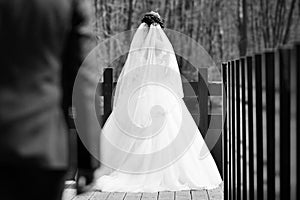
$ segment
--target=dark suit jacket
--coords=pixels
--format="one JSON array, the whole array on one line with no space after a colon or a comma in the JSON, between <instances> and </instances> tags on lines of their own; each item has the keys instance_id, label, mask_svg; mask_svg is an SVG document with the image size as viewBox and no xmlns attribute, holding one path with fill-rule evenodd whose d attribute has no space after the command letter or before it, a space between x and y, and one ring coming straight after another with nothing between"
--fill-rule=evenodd
<instances>
[{"instance_id":1,"label":"dark suit jacket","mask_svg":"<svg viewBox=\"0 0 300 200\"><path fill-rule=\"evenodd\" d=\"M81 30L85 17L80 5L83 1L67 0L0 0L0 125L0 166L34 166L53 169L63 169L67 167L67 128L64 115L67 115L67 108L71 105L72 86L81 58L81 39L83 35ZM61 110L62 104L65 112Z\"/></svg>"}]
</instances>

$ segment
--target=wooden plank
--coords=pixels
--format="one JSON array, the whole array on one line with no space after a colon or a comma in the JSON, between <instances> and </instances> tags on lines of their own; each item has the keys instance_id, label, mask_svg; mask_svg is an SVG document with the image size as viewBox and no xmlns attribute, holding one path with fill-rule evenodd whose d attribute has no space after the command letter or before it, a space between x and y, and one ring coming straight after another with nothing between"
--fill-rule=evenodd
<instances>
[{"instance_id":1,"label":"wooden plank","mask_svg":"<svg viewBox=\"0 0 300 200\"><path fill-rule=\"evenodd\" d=\"M182 83L184 95L185 97L189 97L193 96L191 97L197 96L198 90L198 85L197 83L199 82L184 82Z\"/></svg>"},{"instance_id":2,"label":"wooden plank","mask_svg":"<svg viewBox=\"0 0 300 200\"><path fill-rule=\"evenodd\" d=\"M133 193L127 192L129 193L126 193L124 200L140 200L142 195L142 193Z\"/></svg>"},{"instance_id":3,"label":"wooden plank","mask_svg":"<svg viewBox=\"0 0 300 200\"><path fill-rule=\"evenodd\" d=\"M175 192L167 191L162 191L158 193L158 200L174 200L175 198Z\"/></svg>"},{"instance_id":4,"label":"wooden plank","mask_svg":"<svg viewBox=\"0 0 300 200\"><path fill-rule=\"evenodd\" d=\"M222 116L221 114L217 114L215 115L207 115L207 116L209 120L209 124L206 126L208 127L207 131L210 129L223 129L222 120ZM205 137L205 136L207 132L203 132L201 131L200 126L199 119L200 121L200 115L198 114L191 114L196 124L198 124L200 130L203 136Z\"/></svg>"},{"instance_id":5,"label":"wooden plank","mask_svg":"<svg viewBox=\"0 0 300 200\"><path fill-rule=\"evenodd\" d=\"M275 199L275 103L274 70L274 52L267 51L263 54L262 61L262 82L263 94L262 98L263 104L263 151L264 169L267 169L266 176L264 176L264 192L264 199Z\"/></svg>"},{"instance_id":6,"label":"wooden plank","mask_svg":"<svg viewBox=\"0 0 300 200\"><path fill-rule=\"evenodd\" d=\"M208 90L207 91L209 96L221 96L222 94L222 83L220 82L208 82L207 80L207 84L206 86ZM184 96L190 97L188 96L193 96L197 95L198 87L198 82L183 82L182 87L183 85Z\"/></svg>"},{"instance_id":7,"label":"wooden plank","mask_svg":"<svg viewBox=\"0 0 300 200\"><path fill-rule=\"evenodd\" d=\"M276 128L276 144L279 144L279 148L275 148L279 150L279 154L275 155L280 155L279 160L277 169L279 169L280 186L276 192L278 198L283 199L290 199L290 190L291 186L290 181L291 176L290 171L290 165L291 159L290 154L291 144L290 119L291 121L290 106L290 80L291 58L291 53L290 49L279 49L276 53L275 71L278 76L275 77L276 89L277 87L276 93L277 111L276 115L279 122L279 127Z\"/></svg>"},{"instance_id":8,"label":"wooden plank","mask_svg":"<svg viewBox=\"0 0 300 200\"><path fill-rule=\"evenodd\" d=\"M230 64L230 108L230 148L231 146L230 155L231 156L230 163L230 187L230 199L236 199L235 196L235 163L234 165L235 157L235 139L234 135L235 131L235 105L234 107L235 91L234 87L235 81L235 76L234 71L235 73L234 66L234 61L231 61Z\"/></svg>"},{"instance_id":9,"label":"wooden plank","mask_svg":"<svg viewBox=\"0 0 300 200\"><path fill-rule=\"evenodd\" d=\"M281 143L279 137L280 139L280 131L281 133L280 126L281 128L280 120L280 116L282 111L283 111L280 104L281 104L281 98L280 100L281 93L281 89L280 85L281 79L280 72L281 74L280 55L279 51L278 49L275 53L274 74L275 83L274 87L275 91L275 117L274 121L275 125L275 131L274 135L275 139L275 151L276 159L274 165L275 163L275 173L276 179L280 180L280 175L281 177L280 170L280 147ZM275 188L275 195L274 195L276 199L280 199L280 183L277 182ZM285 127L288 131L289 127L289 126ZM286 150L286 148L285 151L286 155L288 158ZM290 110L289 109L288 107L286 111ZM285 130L284 133L286 133ZM288 98L290 97L285 97Z\"/></svg>"},{"instance_id":10,"label":"wooden plank","mask_svg":"<svg viewBox=\"0 0 300 200\"><path fill-rule=\"evenodd\" d=\"M208 192L209 200L222 200L223 198L223 192L222 188L219 187L219 188L214 189L206 191Z\"/></svg>"},{"instance_id":11,"label":"wooden plank","mask_svg":"<svg viewBox=\"0 0 300 200\"><path fill-rule=\"evenodd\" d=\"M263 130L262 123L262 84L261 61L261 55L257 53L254 57L254 67L252 68L253 72L252 71L253 83L253 126L254 124L253 129L254 141L256 149L254 150L256 154L256 158L255 163L256 163L255 168L256 175L255 179L256 181L254 185L255 185L254 191L256 192L254 196L258 199L264 199L263 192L263 185L264 181L263 174L263 137L262 128Z\"/></svg>"},{"instance_id":12,"label":"wooden plank","mask_svg":"<svg viewBox=\"0 0 300 200\"><path fill-rule=\"evenodd\" d=\"M257 106L259 106L259 102L257 105L256 100L259 97L256 97L256 92L259 87L256 90L256 85L257 83L256 78L257 80L256 69L256 62L258 62L256 56L256 55L252 57L252 65L251 69L249 69L251 72L252 82L251 80L252 84L251 86L252 90L250 93L251 96L252 94L252 108L248 108L252 110L252 125L253 125L249 130L252 128L252 136L251 138L253 142L253 155L250 151L249 157L253 159L253 175L252 173L253 181L253 198L251 199L257 199L257 174L257 152L258 148L257 143L257 134L258 130L257 117L258 116L256 110ZM250 176L251 175L251 171L249 171ZM250 116L248 117L251 117L251 113ZM251 195L251 194L252 193L248 194Z\"/></svg>"},{"instance_id":13,"label":"wooden plank","mask_svg":"<svg viewBox=\"0 0 300 200\"><path fill-rule=\"evenodd\" d=\"M199 129L200 124L199 126L200 115L198 114L191 114L195 122L198 126ZM202 135L203 135L203 134L202 133Z\"/></svg>"},{"instance_id":14,"label":"wooden plank","mask_svg":"<svg viewBox=\"0 0 300 200\"><path fill-rule=\"evenodd\" d=\"M300 155L299 151L300 139L299 134L300 136L300 131L299 127L300 123L300 108L299 104L300 100L300 86L299 88L300 82L300 72L299 68L300 64L300 43L298 43L295 48L296 48L296 57L297 59L295 65L296 63L297 69L297 95L296 93L297 101L295 102L299 102L297 104L296 124L297 124L296 130L297 138L296 143L297 141L297 149L296 149L291 150L294 151L296 150L297 170L296 177L297 175L297 182L296 186L297 190L297 197L294 199L299 199L300 195L299 196L300 186ZM292 175L295 176L295 174Z\"/></svg>"},{"instance_id":15,"label":"wooden plank","mask_svg":"<svg viewBox=\"0 0 300 200\"><path fill-rule=\"evenodd\" d=\"M224 190L227 190L229 195L225 196L225 200L226 200L226 196L228 200L232 199L231 198L231 158L231 135L231 67L230 62L227 62L227 137L228 143L227 141L228 147L228 154L227 152L228 159L227 163L228 167L227 173L228 171L227 178L227 187L225 187L226 185L224 182Z\"/></svg>"},{"instance_id":16,"label":"wooden plank","mask_svg":"<svg viewBox=\"0 0 300 200\"><path fill-rule=\"evenodd\" d=\"M247 161L248 165L247 172L247 180L248 178L247 187L247 195L249 200L250 200L254 199L254 159L253 132L253 96L252 91L253 93L252 76L252 56L248 56L247 58L246 56L245 75L245 87L246 91L245 96L246 106L245 110L246 120L246 137L248 149L247 152Z\"/></svg>"},{"instance_id":17,"label":"wooden plank","mask_svg":"<svg viewBox=\"0 0 300 200\"><path fill-rule=\"evenodd\" d=\"M183 99L184 101L186 106L191 114L198 114L199 116L200 111L198 99L195 95L195 97L184 97Z\"/></svg>"},{"instance_id":18,"label":"wooden plank","mask_svg":"<svg viewBox=\"0 0 300 200\"><path fill-rule=\"evenodd\" d=\"M241 144L240 142L241 148L241 196L243 200L247 200L247 158L246 153L247 149L246 130L246 116L245 111L246 107L245 94L246 87L245 89L245 58L241 58L240 61L240 123L240 131L241 139L240 137Z\"/></svg>"},{"instance_id":19,"label":"wooden plank","mask_svg":"<svg viewBox=\"0 0 300 200\"><path fill-rule=\"evenodd\" d=\"M218 114L214 115L208 115L209 121L208 128L211 129L222 129L223 127L222 120L222 116L221 114Z\"/></svg>"},{"instance_id":20,"label":"wooden plank","mask_svg":"<svg viewBox=\"0 0 300 200\"><path fill-rule=\"evenodd\" d=\"M299 150L299 146L300 134L299 130L300 120L300 108L299 104L300 100L300 67L299 69L300 63L300 44L298 43L292 50L291 69L290 73L291 97L290 107L291 117L290 127L291 127L290 133L291 133L291 175L291 199L299 199L300 184L299 183L300 174L299 172L300 168L299 166L300 162L299 155L300 157Z\"/></svg>"},{"instance_id":21,"label":"wooden plank","mask_svg":"<svg viewBox=\"0 0 300 200\"><path fill-rule=\"evenodd\" d=\"M222 129L208 129L207 133L204 139L205 139L205 143L206 143L215 161L219 171L222 175Z\"/></svg>"},{"instance_id":22,"label":"wooden plank","mask_svg":"<svg viewBox=\"0 0 300 200\"><path fill-rule=\"evenodd\" d=\"M87 200L91 198L94 194L95 191L88 191L90 192L86 192L76 196L71 200Z\"/></svg>"},{"instance_id":23,"label":"wooden plank","mask_svg":"<svg viewBox=\"0 0 300 200\"><path fill-rule=\"evenodd\" d=\"M103 94L104 98L104 116L103 120L106 121L106 120L109 116L112 111L111 103L112 99L113 83L113 72L112 68L106 68L104 72Z\"/></svg>"},{"instance_id":24,"label":"wooden plank","mask_svg":"<svg viewBox=\"0 0 300 200\"><path fill-rule=\"evenodd\" d=\"M74 180L70 180L66 179L65 183L65 187L63 188L68 189L75 189L76 187L76 182Z\"/></svg>"},{"instance_id":25,"label":"wooden plank","mask_svg":"<svg viewBox=\"0 0 300 200\"><path fill-rule=\"evenodd\" d=\"M190 190L186 190L182 191L177 191L175 194L175 199L178 200L191 200L191 194Z\"/></svg>"},{"instance_id":26,"label":"wooden plank","mask_svg":"<svg viewBox=\"0 0 300 200\"><path fill-rule=\"evenodd\" d=\"M198 97L199 102L200 116L199 126L201 133L205 135L207 131L208 125L208 95L207 80L208 76L207 73L207 68L201 68L199 69L198 78L198 92L196 93Z\"/></svg>"},{"instance_id":27,"label":"wooden plank","mask_svg":"<svg viewBox=\"0 0 300 200\"><path fill-rule=\"evenodd\" d=\"M112 194L111 192L107 198L107 200L123 200L126 194L125 192L113 192Z\"/></svg>"},{"instance_id":28,"label":"wooden plank","mask_svg":"<svg viewBox=\"0 0 300 200\"><path fill-rule=\"evenodd\" d=\"M222 145L223 149L222 154L222 162L223 166L222 171L222 176L223 180L224 188L227 188L224 191L224 199L227 200L228 200L228 154L228 130L227 121L228 119L226 113L228 111L227 102L227 65L226 63L222 63L222 79L223 83L222 92L222 123L224 127L223 129L222 140Z\"/></svg>"},{"instance_id":29,"label":"wooden plank","mask_svg":"<svg viewBox=\"0 0 300 200\"><path fill-rule=\"evenodd\" d=\"M222 87L223 87L221 82L209 82L208 84L208 88L209 96L221 96L222 94Z\"/></svg>"},{"instance_id":30,"label":"wooden plank","mask_svg":"<svg viewBox=\"0 0 300 200\"><path fill-rule=\"evenodd\" d=\"M65 189L64 190L62 196L62 200L69 200L73 199L76 195L76 189L72 188L67 188Z\"/></svg>"},{"instance_id":31,"label":"wooden plank","mask_svg":"<svg viewBox=\"0 0 300 200\"><path fill-rule=\"evenodd\" d=\"M67 172L66 179L67 180L75 179L75 177L77 169L77 135L78 137L77 132L74 124L74 120L71 120L70 118L70 120L74 126L71 128L69 128L68 135L68 151L73 153L70 153L69 156L69 168ZM75 188L76 185L75 180L72 184L73 184Z\"/></svg>"},{"instance_id":32,"label":"wooden plank","mask_svg":"<svg viewBox=\"0 0 300 200\"><path fill-rule=\"evenodd\" d=\"M184 95L185 97L189 97L191 96L193 97L197 95L198 87L198 82L194 81L190 81L192 82L182 82L183 89ZM220 82L208 82L208 95L211 96L221 96L222 92L222 83ZM103 96L104 92L105 84L102 83L104 82L99 82L98 92L99 96ZM117 82L113 82L112 84L112 88L115 88L117 84Z\"/></svg>"},{"instance_id":33,"label":"wooden plank","mask_svg":"<svg viewBox=\"0 0 300 200\"><path fill-rule=\"evenodd\" d=\"M209 97L209 106L208 104L209 108L208 113L210 115L222 115L222 107L223 103L222 99L223 100L222 96L218 97ZM225 97L225 101L226 103L226 99ZM225 103L224 105L226 105ZM226 95L225 96L226 98Z\"/></svg>"},{"instance_id":34,"label":"wooden plank","mask_svg":"<svg viewBox=\"0 0 300 200\"><path fill-rule=\"evenodd\" d=\"M240 69L240 62L239 60L235 60L235 85L235 144L234 144L236 149L235 156L236 156L235 163L236 169L235 173L236 185L236 197L237 199L241 199L241 167L240 163L241 159L240 153L241 151L240 138L241 135L240 128L240 82L239 76L241 75L239 73Z\"/></svg>"},{"instance_id":35,"label":"wooden plank","mask_svg":"<svg viewBox=\"0 0 300 200\"><path fill-rule=\"evenodd\" d=\"M208 195L207 190L192 190L191 193L191 199L194 200L209 200L209 199Z\"/></svg>"},{"instance_id":36,"label":"wooden plank","mask_svg":"<svg viewBox=\"0 0 300 200\"><path fill-rule=\"evenodd\" d=\"M90 199L87 200L106 200L110 194L111 193L107 192L95 191L93 195L92 195Z\"/></svg>"},{"instance_id":37,"label":"wooden plank","mask_svg":"<svg viewBox=\"0 0 300 200\"><path fill-rule=\"evenodd\" d=\"M154 193L142 193L142 197L141 200L157 200L158 198L158 192Z\"/></svg>"}]
</instances>

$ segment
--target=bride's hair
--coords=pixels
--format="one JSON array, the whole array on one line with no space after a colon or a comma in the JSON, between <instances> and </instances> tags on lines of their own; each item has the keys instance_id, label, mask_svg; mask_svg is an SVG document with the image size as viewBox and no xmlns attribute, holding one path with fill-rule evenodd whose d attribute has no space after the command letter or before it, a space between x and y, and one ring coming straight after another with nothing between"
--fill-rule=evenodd
<instances>
[{"instance_id":1,"label":"bride's hair","mask_svg":"<svg viewBox=\"0 0 300 200\"><path fill-rule=\"evenodd\" d=\"M162 29L163 27L164 29L164 23L159 14L153 11L146 13L142 19L141 21L145 23L150 27L151 24L155 24L156 23L160 25Z\"/></svg>"}]
</instances>

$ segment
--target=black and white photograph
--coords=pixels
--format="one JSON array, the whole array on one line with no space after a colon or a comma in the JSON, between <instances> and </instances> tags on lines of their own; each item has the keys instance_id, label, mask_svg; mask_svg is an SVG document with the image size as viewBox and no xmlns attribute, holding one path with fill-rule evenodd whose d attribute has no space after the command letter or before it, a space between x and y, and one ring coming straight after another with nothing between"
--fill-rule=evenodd
<instances>
[{"instance_id":1,"label":"black and white photograph","mask_svg":"<svg viewBox=\"0 0 300 200\"><path fill-rule=\"evenodd\" d=\"M278 200L282 199L297 200L300 196L299 118L300 102L300 0L64 0L0 0L0 200L231 200Z\"/></svg>"}]
</instances>

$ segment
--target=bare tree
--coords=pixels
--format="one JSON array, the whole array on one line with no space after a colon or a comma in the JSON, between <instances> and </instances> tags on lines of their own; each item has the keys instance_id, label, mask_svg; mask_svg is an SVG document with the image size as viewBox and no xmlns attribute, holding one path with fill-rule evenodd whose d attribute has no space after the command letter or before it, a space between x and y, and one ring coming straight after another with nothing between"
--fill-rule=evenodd
<instances>
[{"instance_id":1,"label":"bare tree","mask_svg":"<svg viewBox=\"0 0 300 200\"><path fill-rule=\"evenodd\" d=\"M285 44L288 42L290 30L292 23L292 18L295 6L296 0L292 0L292 2L291 2L288 14L287 25L285 29L285 33L284 34L282 43ZM299 2L300 2L299 0L298 2L299 6L300 4Z\"/></svg>"},{"instance_id":2,"label":"bare tree","mask_svg":"<svg viewBox=\"0 0 300 200\"><path fill-rule=\"evenodd\" d=\"M127 30L130 30L131 29L132 21L133 6L133 0L128 0L128 2L129 6L127 7L129 7L128 12L127 26Z\"/></svg>"},{"instance_id":3,"label":"bare tree","mask_svg":"<svg viewBox=\"0 0 300 200\"><path fill-rule=\"evenodd\" d=\"M272 48L282 44L288 43L292 40L300 39L300 34L294 33L300 30L298 21L300 17L300 0L214 0L163 0L159 1L149 0L90 0L93 4L95 8L94 21L94 29L102 40L112 35L138 26L139 20L145 12L157 9L160 14L165 20L166 28L175 30L183 33L191 37L201 44L211 55L217 61L245 55L249 52L260 51L264 48Z\"/></svg>"},{"instance_id":4,"label":"bare tree","mask_svg":"<svg viewBox=\"0 0 300 200\"><path fill-rule=\"evenodd\" d=\"M238 47L239 45L239 52L240 56L242 56L246 55L247 51L247 26L248 22L247 9L247 1L245 0L237 0L237 24L239 36Z\"/></svg>"}]
</instances>

